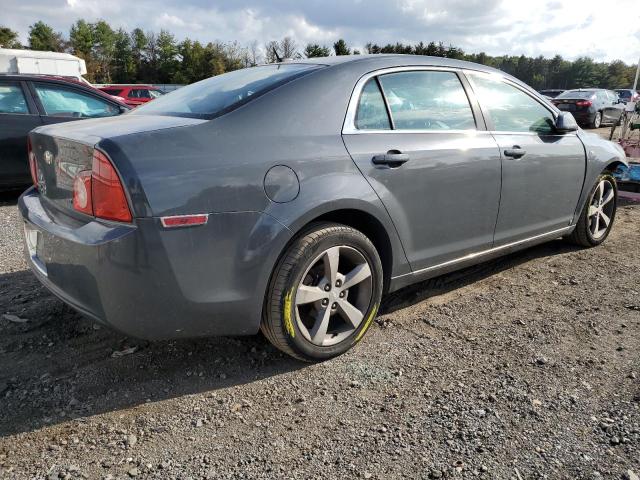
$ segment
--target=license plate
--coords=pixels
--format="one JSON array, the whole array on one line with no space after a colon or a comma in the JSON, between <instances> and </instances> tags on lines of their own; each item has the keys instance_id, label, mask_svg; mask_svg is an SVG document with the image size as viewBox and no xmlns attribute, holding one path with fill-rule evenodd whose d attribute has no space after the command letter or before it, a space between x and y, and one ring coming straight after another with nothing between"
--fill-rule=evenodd
<instances>
[{"instance_id":1,"label":"license plate","mask_svg":"<svg viewBox=\"0 0 640 480\"><path fill-rule=\"evenodd\" d=\"M558 107L561 110L570 111L568 110L573 110L575 109L575 105L571 104L559 104Z\"/></svg>"},{"instance_id":2,"label":"license plate","mask_svg":"<svg viewBox=\"0 0 640 480\"><path fill-rule=\"evenodd\" d=\"M38 254L42 252L43 244L43 238L40 232L36 229L26 224L24 226L25 240L28 254L32 263L40 273L46 276L47 272L46 266Z\"/></svg>"}]
</instances>

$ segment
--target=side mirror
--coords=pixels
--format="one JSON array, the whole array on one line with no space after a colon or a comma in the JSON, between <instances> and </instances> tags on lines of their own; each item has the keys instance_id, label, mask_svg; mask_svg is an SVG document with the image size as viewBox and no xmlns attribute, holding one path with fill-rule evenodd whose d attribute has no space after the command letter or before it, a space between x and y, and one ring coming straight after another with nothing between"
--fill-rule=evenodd
<instances>
[{"instance_id":1,"label":"side mirror","mask_svg":"<svg viewBox=\"0 0 640 480\"><path fill-rule=\"evenodd\" d=\"M567 112L560 112L555 122L555 128L556 132L561 133L567 133L579 130L578 129L578 125L575 119L571 113Z\"/></svg>"}]
</instances>

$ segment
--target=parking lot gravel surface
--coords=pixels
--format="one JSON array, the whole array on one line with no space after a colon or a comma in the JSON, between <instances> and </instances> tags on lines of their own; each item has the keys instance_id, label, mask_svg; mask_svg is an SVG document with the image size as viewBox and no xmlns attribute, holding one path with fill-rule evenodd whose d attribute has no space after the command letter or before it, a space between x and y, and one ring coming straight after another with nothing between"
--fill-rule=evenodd
<instances>
[{"instance_id":1,"label":"parking lot gravel surface","mask_svg":"<svg viewBox=\"0 0 640 480\"><path fill-rule=\"evenodd\" d=\"M636 479L640 471L640 202L622 201L613 232L602 247L582 250L558 240L388 296L377 322L356 349L341 357L318 365L302 364L279 353L260 336L151 343L130 339L86 320L45 291L24 263L15 195L0 198L0 478L22 479L239 478L329 478Z\"/></svg>"}]
</instances>

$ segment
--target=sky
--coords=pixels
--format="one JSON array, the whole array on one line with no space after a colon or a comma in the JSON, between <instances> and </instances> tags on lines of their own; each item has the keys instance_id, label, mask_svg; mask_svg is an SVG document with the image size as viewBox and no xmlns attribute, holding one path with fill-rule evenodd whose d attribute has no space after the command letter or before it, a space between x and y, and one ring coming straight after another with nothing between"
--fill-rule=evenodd
<instances>
[{"instance_id":1,"label":"sky","mask_svg":"<svg viewBox=\"0 0 640 480\"><path fill-rule=\"evenodd\" d=\"M67 35L71 24L80 17L90 21L105 19L115 28L154 30L167 29L179 40L187 37L205 42L217 40L225 42L236 41L247 46L254 40L261 44L291 35L302 50L307 43L331 44L339 38L344 38L350 46L362 49L367 42L382 44L399 42L410 43L439 41L459 47L470 53L483 51L491 55L507 54L551 57L558 54L568 59L586 55L600 61L622 60L630 64L638 62L640 55L640 0L611 0L607 2L588 0L225 0L0 0L0 24L19 32L21 41L26 42L29 25L40 19Z\"/></svg>"}]
</instances>

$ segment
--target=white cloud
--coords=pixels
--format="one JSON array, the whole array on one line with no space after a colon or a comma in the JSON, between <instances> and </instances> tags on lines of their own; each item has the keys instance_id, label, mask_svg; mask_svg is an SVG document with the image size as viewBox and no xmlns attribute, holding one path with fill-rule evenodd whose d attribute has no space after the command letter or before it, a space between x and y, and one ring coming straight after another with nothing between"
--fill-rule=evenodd
<instances>
[{"instance_id":1,"label":"white cloud","mask_svg":"<svg viewBox=\"0 0 640 480\"><path fill-rule=\"evenodd\" d=\"M614 5L604 5L599 0L530 0L526 2L507 0L307 0L239 0L219 2L212 6L210 0L138 0L133 4L127 0L3 0L2 24L19 31L24 42L30 25L40 19L66 34L71 24L78 18L94 21L102 17L115 27L152 29L167 28L179 39L187 37L205 42L217 40L248 44L256 39L259 43L289 35L294 37L300 47L309 42L330 45L339 38L343 38L351 45L360 48L369 41L381 44L400 42L437 41L458 46L469 52L484 51L489 54L538 55L552 56L558 54L570 59L585 55L601 60L622 59L629 63L636 62L640 52L640 11L637 7L637 0L617 0Z\"/></svg>"}]
</instances>

